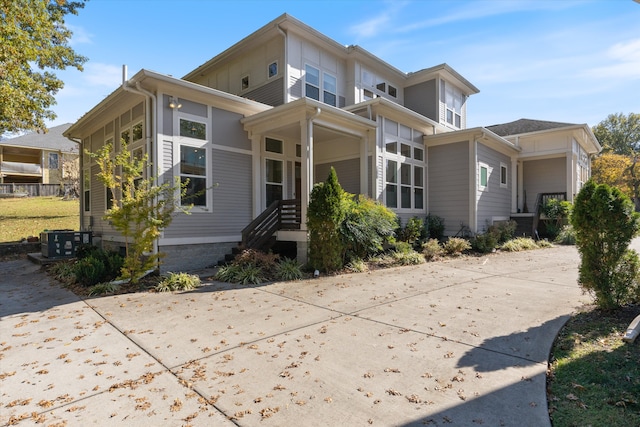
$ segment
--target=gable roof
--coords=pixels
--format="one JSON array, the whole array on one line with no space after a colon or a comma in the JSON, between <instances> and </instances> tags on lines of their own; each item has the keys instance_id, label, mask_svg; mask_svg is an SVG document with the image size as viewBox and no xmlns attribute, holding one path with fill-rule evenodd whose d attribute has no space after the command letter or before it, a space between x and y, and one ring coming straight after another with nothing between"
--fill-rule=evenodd
<instances>
[{"instance_id":1,"label":"gable roof","mask_svg":"<svg viewBox=\"0 0 640 427\"><path fill-rule=\"evenodd\" d=\"M505 136L514 135L549 130L559 128L574 126L580 126L576 124L547 121L526 119L523 118L512 122L501 124L486 126L487 129L500 136Z\"/></svg>"},{"instance_id":2,"label":"gable roof","mask_svg":"<svg viewBox=\"0 0 640 427\"><path fill-rule=\"evenodd\" d=\"M26 147L30 148L41 149L78 154L78 144L66 138L63 133L72 126L71 122L64 124L49 128L47 133L35 132L12 138L0 141L0 145L18 147Z\"/></svg>"}]
</instances>

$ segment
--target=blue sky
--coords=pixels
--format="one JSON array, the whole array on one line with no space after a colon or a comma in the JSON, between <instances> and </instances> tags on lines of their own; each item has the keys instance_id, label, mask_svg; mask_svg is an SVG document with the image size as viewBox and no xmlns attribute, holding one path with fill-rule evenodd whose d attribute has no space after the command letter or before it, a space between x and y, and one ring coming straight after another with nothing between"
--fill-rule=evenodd
<instances>
[{"instance_id":1,"label":"blue sky","mask_svg":"<svg viewBox=\"0 0 640 427\"><path fill-rule=\"evenodd\" d=\"M122 84L122 64L128 65L129 77L143 68L178 77L182 76L285 12L293 16L343 45L357 44L404 72L411 72L446 62L481 90L468 101L468 127L485 126L526 118L595 125L612 113L640 113L640 3L629 0L521 0L409 0L405 1L351 0L291 0L285 1L247 0L90 0L77 16L67 17L67 25L75 32L71 44L78 53L88 57L84 72L69 70L56 72L66 86L56 97L58 104L52 108L59 115L49 126L75 121Z\"/></svg>"}]
</instances>

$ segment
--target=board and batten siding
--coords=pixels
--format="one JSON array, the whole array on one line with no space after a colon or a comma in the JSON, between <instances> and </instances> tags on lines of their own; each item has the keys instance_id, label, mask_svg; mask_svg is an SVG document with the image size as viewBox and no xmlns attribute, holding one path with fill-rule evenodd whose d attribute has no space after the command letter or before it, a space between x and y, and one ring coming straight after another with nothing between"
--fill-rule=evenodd
<instances>
[{"instance_id":1,"label":"board and batten siding","mask_svg":"<svg viewBox=\"0 0 640 427\"><path fill-rule=\"evenodd\" d=\"M429 213L443 218L445 222L445 235L451 236L456 234L460 228L460 224L469 225L469 175L470 171L469 158L469 145L468 141L429 147L427 153L428 164L427 173L428 203Z\"/></svg>"},{"instance_id":2,"label":"board and batten siding","mask_svg":"<svg viewBox=\"0 0 640 427\"><path fill-rule=\"evenodd\" d=\"M477 200L477 232L481 233L487 230L488 226L493 224L493 218L509 218L511 211L511 162L510 157L479 143L477 147L477 154L478 162L487 165L489 169L487 187L481 189L478 184L476 188ZM502 187L500 181L500 173L501 163L507 167L507 187ZM480 171L480 167L476 168L478 176L476 181L479 185L480 180L479 175Z\"/></svg>"},{"instance_id":3,"label":"board and batten siding","mask_svg":"<svg viewBox=\"0 0 640 427\"><path fill-rule=\"evenodd\" d=\"M523 174L524 190L526 193L526 203L529 211L533 212L538 193L566 192L567 188L566 157L559 157L549 159L531 160L523 162Z\"/></svg>"}]
</instances>

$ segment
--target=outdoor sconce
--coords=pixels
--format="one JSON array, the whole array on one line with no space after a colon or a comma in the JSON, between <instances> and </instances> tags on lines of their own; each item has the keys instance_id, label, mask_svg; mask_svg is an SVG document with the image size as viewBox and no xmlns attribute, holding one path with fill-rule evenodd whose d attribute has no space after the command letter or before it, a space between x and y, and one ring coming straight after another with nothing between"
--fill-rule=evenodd
<instances>
[{"instance_id":1,"label":"outdoor sconce","mask_svg":"<svg viewBox=\"0 0 640 427\"><path fill-rule=\"evenodd\" d=\"M169 99L169 107L173 109L179 109L183 106L182 105L178 100L176 97L171 96Z\"/></svg>"}]
</instances>

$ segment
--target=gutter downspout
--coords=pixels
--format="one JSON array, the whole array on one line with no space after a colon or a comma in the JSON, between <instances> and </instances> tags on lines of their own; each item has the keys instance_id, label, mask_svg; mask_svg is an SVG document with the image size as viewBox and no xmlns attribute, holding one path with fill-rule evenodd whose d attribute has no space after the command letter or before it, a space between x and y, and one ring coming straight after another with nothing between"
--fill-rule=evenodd
<instances>
[{"instance_id":1,"label":"gutter downspout","mask_svg":"<svg viewBox=\"0 0 640 427\"><path fill-rule=\"evenodd\" d=\"M284 90L283 97L283 101L285 104L289 102L288 95L289 68L288 65L288 40L287 33L281 28L279 24L276 24L275 27L278 32L283 36L284 40L284 71L283 69L284 74L283 79L284 77L283 92Z\"/></svg>"},{"instance_id":2,"label":"gutter downspout","mask_svg":"<svg viewBox=\"0 0 640 427\"><path fill-rule=\"evenodd\" d=\"M135 88L129 85L127 75L127 66L123 64L122 75L122 89L129 92L140 95L145 96L145 140L147 156L152 153L152 162L147 161L146 173L148 177L157 179L160 177L152 176L153 170L151 164L157 165L158 159L158 149L152 151L152 143L153 135L157 135L157 110L154 108L157 104L157 99L155 94L141 87L139 82L135 82ZM159 237L153 242L152 255L158 255ZM152 107L153 109L154 118L152 120ZM153 125L153 131L150 130Z\"/></svg>"}]
</instances>

